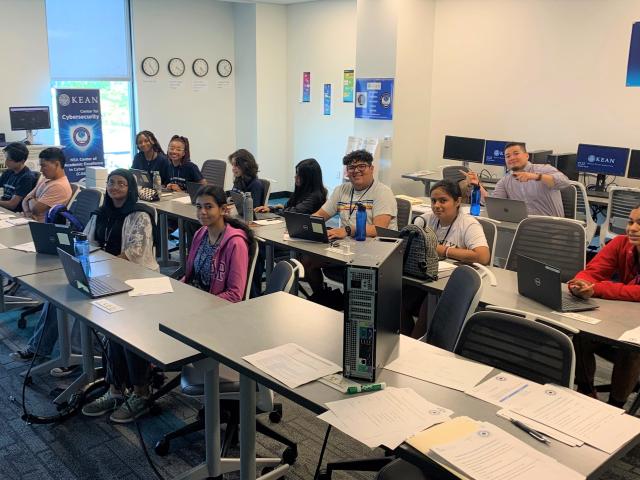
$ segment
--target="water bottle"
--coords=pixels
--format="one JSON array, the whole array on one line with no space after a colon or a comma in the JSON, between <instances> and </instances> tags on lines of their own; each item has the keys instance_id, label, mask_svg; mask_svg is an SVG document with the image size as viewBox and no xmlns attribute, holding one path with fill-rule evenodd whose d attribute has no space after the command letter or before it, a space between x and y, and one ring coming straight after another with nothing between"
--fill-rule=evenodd
<instances>
[{"instance_id":1,"label":"water bottle","mask_svg":"<svg viewBox=\"0 0 640 480\"><path fill-rule=\"evenodd\" d=\"M366 232L367 214L365 205L361 203L358 203L356 217L356 221L355 240L360 241L364 241L366 238Z\"/></svg>"},{"instance_id":2,"label":"water bottle","mask_svg":"<svg viewBox=\"0 0 640 480\"><path fill-rule=\"evenodd\" d=\"M91 269L89 255L90 257L90 245L86 234L82 233L76 233L74 241L74 252L75 256L80 262L87 277L91 277Z\"/></svg>"},{"instance_id":3,"label":"water bottle","mask_svg":"<svg viewBox=\"0 0 640 480\"><path fill-rule=\"evenodd\" d=\"M471 215L476 216L480 216L480 207L481 195L480 186L474 183L471 195L471 204L470 211Z\"/></svg>"},{"instance_id":4,"label":"water bottle","mask_svg":"<svg viewBox=\"0 0 640 480\"><path fill-rule=\"evenodd\" d=\"M158 171L153 171L153 187L159 197L162 191L161 177Z\"/></svg>"},{"instance_id":5,"label":"water bottle","mask_svg":"<svg viewBox=\"0 0 640 480\"><path fill-rule=\"evenodd\" d=\"M253 200L250 192L245 192L243 195L243 219L245 223L253 222Z\"/></svg>"}]
</instances>

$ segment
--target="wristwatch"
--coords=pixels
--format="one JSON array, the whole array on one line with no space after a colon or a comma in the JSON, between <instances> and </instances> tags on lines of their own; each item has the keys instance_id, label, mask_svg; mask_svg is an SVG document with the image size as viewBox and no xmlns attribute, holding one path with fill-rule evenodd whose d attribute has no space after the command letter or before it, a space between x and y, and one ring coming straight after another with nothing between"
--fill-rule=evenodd
<instances>
[{"instance_id":1,"label":"wristwatch","mask_svg":"<svg viewBox=\"0 0 640 480\"><path fill-rule=\"evenodd\" d=\"M351 226L348 225L343 228L345 229L347 236L349 236L350 238L352 231Z\"/></svg>"},{"instance_id":2,"label":"wristwatch","mask_svg":"<svg viewBox=\"0 0 640 480\"><path fill-rule=\"evenodd\" d=\"M542 177L542 175L543 174L539 173L537 175L536 181L541 181Z\"/></svg>"}]
</instances>

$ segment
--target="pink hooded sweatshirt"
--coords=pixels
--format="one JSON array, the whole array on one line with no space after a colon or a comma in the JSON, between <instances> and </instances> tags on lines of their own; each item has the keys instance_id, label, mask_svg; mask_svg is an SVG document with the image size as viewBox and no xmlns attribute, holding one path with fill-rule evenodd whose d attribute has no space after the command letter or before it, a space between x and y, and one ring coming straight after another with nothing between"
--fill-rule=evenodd
<instances>
[{"instance_id":1,"label":"pink hooded sweatshirt","mask_svg":"<svg viewBox=\"0 0 640 480\"><path fill-rule=\"evenodd\" d=\"M211 279L209 292L231 302L238 302L243 300L247 283L249 256L248 239L246 234L243 230L227 225L222 239L212 259L211 268ZM203 226L195 233L186 264L186 274L181 280L185 283L190 284L194 271L193 267L197 251L201 244L208 234L207 227Z\"/></svg>"}]
</instances>

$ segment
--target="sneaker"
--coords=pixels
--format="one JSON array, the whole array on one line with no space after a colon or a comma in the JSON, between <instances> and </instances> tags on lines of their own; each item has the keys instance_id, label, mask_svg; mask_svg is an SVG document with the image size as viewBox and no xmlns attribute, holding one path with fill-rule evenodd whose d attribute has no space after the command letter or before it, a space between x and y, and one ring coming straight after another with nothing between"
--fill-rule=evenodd
<instances>
[{"instance_id":1,"label":"sneaker","mask_svg":"<svg viewBox=\"0 0 640 480\"><path fill-rule=\"evenodd\" d=\"M10 353L9 356L12 360L16 361L28 361L32 360L35 354L25 349L24 350L20 350Z\"/></svg>"},{"instance_id":2,"label":"sneaker","mask_svg":"<svg viewBox=\"0 0 640 480\"><path fill-rule=\"evenodd\" d=\"M112 422L119 423L128 423L149 412L149 406L147 405L148 399L147 397L138 396L134 393L127 397L127 401L122 403L118 409L111 414L109 418Z\"/></svg>"},{"instance_id":3,"label":"sneaker","mask_svg":"<svg viewBox=\"0 0 640 480\"><path fill-rule=\"evenodd\" d=\"M100 416L111 411L115 410L119 403L122 402L122 398L113 396L109 390L106 393L92 402L86 405L82 409L82 413L86 416L95 417Z\"/></svg>"},{"instance_id":4,"label":"sneaker","mask_svg":"<svg viewBox=\"0 0 640 480\"><path fill-rule=\"evenodd\" d=\"M55 367L50 370L50 375L54 377L61 378L67 377L68 376L72 374L77 370L77 366L71 366L69 367Z\"/></svg>"}]
</instances>

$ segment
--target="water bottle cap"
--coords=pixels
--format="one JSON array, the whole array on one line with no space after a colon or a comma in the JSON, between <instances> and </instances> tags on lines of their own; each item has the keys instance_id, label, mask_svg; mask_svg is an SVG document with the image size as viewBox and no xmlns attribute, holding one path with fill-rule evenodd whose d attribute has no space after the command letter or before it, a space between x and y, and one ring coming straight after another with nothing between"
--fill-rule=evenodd
<instances>
[{"instance_id":1,"label":"water bottle cap","mask_svg":"<svg viewBox=\"0 0 640 480\"><path fill-rule=\"evenodd\" d=\"M73 232L73 234L75 238L76 241L87 241L88 239L87 235L81 232Z\"/></svg>"},{"instance_id":2,"label":"water bottle cap","mask_svg":"<svg viewBox=\"0 0 640 480\"><path fill-rule=\"evenodd\" d=\"M365 211L366 209L365 205L362 203L358 203L358 211Z\"/></svg>"}]
</instances>

